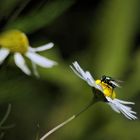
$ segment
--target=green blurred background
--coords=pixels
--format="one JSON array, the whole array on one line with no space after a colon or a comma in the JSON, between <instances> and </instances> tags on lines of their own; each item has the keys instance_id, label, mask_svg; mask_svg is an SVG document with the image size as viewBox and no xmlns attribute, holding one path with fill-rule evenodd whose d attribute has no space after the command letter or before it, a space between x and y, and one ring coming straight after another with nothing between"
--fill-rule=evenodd
<instances>
[{"instance_id":1,"label":"green blurred background","mask_svg":"<svg viewBox=\"0 0 140 140\"><path fill-rule=\"evenodd\" d=\"M5 113L8 104L12 103L12 110L7 120L4 125L15 124L14 128L3 130L0 128L1 139L8 140L37 140L37 136L41 136L52 128L83 108L90 101L92 94L90 87L73 73L69 66L73 61L77 60L84 70L88 69L96 80L105 74L125 81L122 88L116 90L118 98L135 102L133 109L137 112L139 118L140 108L140 47L139 49L140 41L140 10L139 12L140 1L136 0L95 0L91 1L71 0L42 0L38 1L30 0L1 0L0 9L0 28L1 32L10 29L19 29L26 33L29 38L31 46L36 47L44 44L48 42L54 42L55 46L53 49L40 53L43 55L58 62L60 64L50 69L38 68L41 78L39 79L27 76L18 69L13 62L11 57L9 64L0 69L0 119L2 119ZM98 103L91 108L72 122L49 137L48 140L107 140L140 140L140 124L139 119L135 121L128 120L122 115L115 113L109 106L104 103ZM4 131L4 137L2 135Z\"/></svg>"}]
</instances>

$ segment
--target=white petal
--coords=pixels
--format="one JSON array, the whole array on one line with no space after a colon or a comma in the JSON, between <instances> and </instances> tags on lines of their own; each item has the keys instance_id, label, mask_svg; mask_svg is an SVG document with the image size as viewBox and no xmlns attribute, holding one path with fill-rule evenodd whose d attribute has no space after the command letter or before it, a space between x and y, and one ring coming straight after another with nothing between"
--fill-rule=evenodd
<instances>
[{"instance_id":1,"label":"white petal","mask_svg":"<svg viewBox=\"0 0 140 140\"><path fill-rule=\"evenodd\" d=\"M32 61L30 62L32 62L32 66L34 75L38 78L40 77L38 71L37 72L37 67L35 63Z\"/></svg>"},{"instance_id":2,"label":"white petal","mask_svg":"<svg viewBox=\"0 0 140 140\"><path fill-rule=\"evenodd\" d=\"M49 43L47 44L46 44L36 48L29 47L29 51L35 52L39 52L47 50L52 48L54 45L53 43Z\"/></svg>"},{"instance_id":3,"label":"white petal","mask_svg":"<svg viewBox=\"0 0 140 140\"><path fill-rule=\"evenodd\" d=\"M91 86L93 86L95 82L89 72L87 72L87 73L83 71L83 70L77 62L75 62L74 61L73 66L74 67L70 66L77 76L78 76L84 80Z\"/></svg>"},{"instance_id":4,"label":"white petal","mask_svg":"<svg viewBox=\"0 0 140 140\"><path fill-rule=\"evenodd\" d=\"M124 104L132 104L132 102L123 101L118 99L111 99L110 97L106 97L106 98L108 101L108 103L112 108L114 110L117 112L120 112L126 116L124 117L126 117L131 120L133 119L137 119L137 117L133 114L136 114L136 112L131 110L132 108L128 106L124 105ZM125 103L123 104L121 103Z\"/></svg>"},{"instance_id":5,"label":"white petal","mask_svg":"<svg viewBox=\"0 0 140 140\"><path fill-rule=\"evenodd\" d=\"M0 51L0 63L1 65L9 54L11 52L9 50L5 48L1 48Z\"/></svg>"},{"instance_id":6,"label":"white petal","mask_svg":"<svg viewBox=\"0 0 140 140\"><path fill-rule=\"evenodd\" d=\"M120 113L119 109L113 104L109 103L109 104L111 107L115 112Z\"/></svg>"},{"instance_id":7,"label":"white petal","mask_svg":"<svg viewBox=\"0 0 140 140\"><path fill-rule=\"evenodd\" d=\"M124 108L121 109L125 112L122 114L125 114L131 118L133 119L137 119L138 118L134 115L133 114L131 111L127 110Z\"/></svg>"},{"instance_id":8,"label":"white petal","mask_svg":"<svg viewBox=\"0 0 140 140\"><path fill-rule=\"evenodd\" d=\"M70 67L77 76L84 80L85 80L85 78L81 76L77 70L75 69L77 68L75 68L70 65Z\"/></svg>"},{"instance_id":9,"label":"white petal","mask_svg":"<svg viewBox=\"0 0 140 140\"><path fill-rule=\"evenodd\" d=\"M25 74L30 75L31 73L31 72L25 63L25 61L23 57L20 53L15 53L14 56L15 63Z\"/></svg>"},{"instance_id":10,"label":"white petal","mask_svg":"<svg viewBox=\"0 0 140 140\"><path fill-rule=\"evenodd\" d=\"M137 119L137 117L132 114L131 110L130 110L124 107L127 107L125 106L120 104L119 107L120 105L121 111L126 117L127 115L127 118L132 119Z\"/></svg>"},{"instance_id":11,"label":"white petal","mask_svg":"<svg viewBox=\"0 0 140 140\"><path fill-rule=\"evenodd\" d=\"M120 109L125 110L130 113L135 114L136 114L136 112L131 110L133 109L132 108L123 104L119 102L118 103L118 99L114 99L113 102L119 106L119 108L122 108ZM132 104L132 102L129 103ZM126 102L125 100L124 102ZM119 101L120 101L120 100L119 99ZM121 101L122 101L122 100L121 99ZM127 104L128 104L128 103L127 102ZM125 111L124 110L124 112L125 112Z\"/></svg>"},{"instance_id":12,"label":"white petal","mask_svg":"<svg viewBox=\"0 0 140 140\"><path fill-rule=\"evenodd\" d=\"M87 71L85 72L87 81L89 85L93 85L93 84L95 81L91 75L90 72ZM96 87L96 84L95 85Z\"/></svg>"},{"instance_id":13,"label":"white petal","mask_svg":"<svg viewBox=\"0 0 140 140\"><path fill-rule=\"evenodd\" d=\"M77 62L75 61L73 64L73 66L70 66L71 68L77 76L78 76L82 79L86 81L89 85L96 88L97 89L102 91L101 87L98 85L97 85L95 81L91 75L89 71L85 71L85 73L83 70Z\"/></svg>"},{"instance_id":14,"label":"white petal","mask_svg":"<svg viewBox=\"0 0 140 140\"><path fill-rule=\"evenodd\" d=\"M114 99L123 104L136 104L134 102L130 102L117 99Z\"/></svg>"},{"instance_id":15,"label":"white petal","mask_svg":"<svg viewBox=\"0 0 140 140\"><path fill-rule=\"evenodd\" d=\"M42 67L49 68L57 64L57 63L51 60L37 54L32 52L27 52L25 55L32 61L36 64Z\"/></svg>"},{"instance_id":16,"label":"white petal","mask_svg":"<svg viewBox=\"0 0 140 140\"><path fill-rule=\"evenodd\" d=\"M100 89L98 90L102 91L102 88L98 85L97 85L95 81L91 75L89 71L84 72L86 73L86 76L88 84L96 88L96 89Z\"/></svg>"}]
</instances>

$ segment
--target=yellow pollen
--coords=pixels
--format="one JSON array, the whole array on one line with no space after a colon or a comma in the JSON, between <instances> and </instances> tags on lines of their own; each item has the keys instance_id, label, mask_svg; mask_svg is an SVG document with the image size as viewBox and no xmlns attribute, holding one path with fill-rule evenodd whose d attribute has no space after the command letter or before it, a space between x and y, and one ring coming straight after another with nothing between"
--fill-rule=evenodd
<instances>
[{"instance_id":1,"label":"yellow pollen","mask_svg":"<svg viewBox=\"0 0 140 140\"><path fill-rule=\"evenodd\" d=\"M10 50L12 52L18 52L23 54L27 52L28 51L29 43L27 36L22 32L18 30L8 30L10 31L6 31L0 34L0 47L6 48Z\"/></svg>"},{"instance_id":2,"label":"yellow pollen","mask_svg":"<svg viewBox=\"0 0 140 140\"><path fill-rule=\"evenodd\" d=\"M100 81L102 80L96 80L96 84L100 85L102 87L104 95L109 97L113 99L116 97L116 93L115 92L112 88L113 87L111 87L107 84L103 82Z\"/></svg>"}]
</instances>

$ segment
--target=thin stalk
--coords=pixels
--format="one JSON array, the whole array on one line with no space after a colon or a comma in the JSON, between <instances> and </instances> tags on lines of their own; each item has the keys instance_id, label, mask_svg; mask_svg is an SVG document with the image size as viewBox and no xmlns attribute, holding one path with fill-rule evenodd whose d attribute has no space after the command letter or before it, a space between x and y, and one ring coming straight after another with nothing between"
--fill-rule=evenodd
<instances>
[{"instance_id":1,"label":"thin stalk","mask_svg":"<svg viewBox=\"0 0 140 140\"><path fill-rule=\"evenodd\" d=\"M11 104L9 104L6 112L3 118L0 122L0 131L3 130L9 129L14 127L15 125L16 124L6 125L8 126L3 126L3 125L8 118L9 115L11 111ZM1 140L1 136L0 134L0 138Z\"/></svg>"},{"instance_id":2,"label":"thin stalk","mask_svg":"<svg viewBox=\"0 0 140 140\"><path fill-rule=\"evenodd\" d=\"M9 19L5 26L6 29L7 25L8 25L14 21L16 20L16 19L24 9L31 0L25 0L27 1L23 1L19 6L19 9L18 7L10 18L9 16Z\"/></svg>"},{"instance_id":3,"label":"thin stalk","mask_svg":"<svg viewBox=\"0 0 140 140\"><path fill-rule=\"evenodd\" d=\"M40 140L44 140L56 131L64 126L76 118L83 113L88 109L95 103L96 103L96 100L93 98L91 102L89 104L76 114L75 114L63 122L52 129L40 138Z\"/></svg>"},{"instance_id":4,"label":"thin stalk","mask_svg":"<svg viewBox=\"0 0 140 140\"><path fill-rule=\"evenodd\" d=\"M0 122L0 127L2 127L2 126L7 119L11 111L11 104L9 104L7 109L6 113L3 118Z\"/></svg>"}]
</instances>

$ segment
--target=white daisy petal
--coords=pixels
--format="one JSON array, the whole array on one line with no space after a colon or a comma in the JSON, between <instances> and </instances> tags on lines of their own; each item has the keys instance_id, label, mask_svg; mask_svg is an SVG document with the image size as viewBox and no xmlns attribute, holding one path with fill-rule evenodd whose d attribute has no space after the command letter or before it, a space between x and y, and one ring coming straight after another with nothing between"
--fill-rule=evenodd
<instances>
[{"instance_id":1,"label":"white daisy petal","mask_svg":"<svg viewBox=\"0 0 140 140\"><path fill-rule=\"evenodd\" d=\"M98 85L97 85L95 81L91 75L89 71L84 72L86 73L86 76L88 84L96 88L96 89L100 89L98 90L102 91L102 88Z\"/></svg>"},{"instance_id":2,"label":"white daisy petal","mask_svg":"<svg viewBox=\"0 0 140 140\"><path fill-rule=\"evenodd\" d=\"M72 66L70 66L77 76L79 76L82 79L85 80L90 86L93 86L94 81L93 81L93 78L91 79L91 77L89 77L89 72L87 73L83 71L83 69L80 67L80 65L76 62L73 63L73 67ZM88 77L87 76L88 75ZM91 76L91 75L90 76Z\"/></svg>"},{"instance_id":3,"label":"white daisy petal","mask_svg":"<svg viewBox=\"0 0 140 140\"><path fill-rule=\"evenodd\" d=\"M74 73L76 71L75 75L76 73L77 75L78 76L84 80L86 80L86 75L82 68L81 68L77 62L74 62L73 65L74 66L73 69L75 70ZM72 67L72 66L71 65L71 67Z\"/></svg>"},{"instance_id":4,"label":"white daisy petal","mask_svg":"<svg viewBox=\"0 0 140 140\"><path fill-rule=\"evenodd\" d=\"M70 64L70 67L77 76L84 80L86 80L73 68Z\"/></svg>"},{"instance_id":5,"label":"white daisy petal","mask_svg":"<svg viewBox=\"0 0 140 140\"><path fill-rule=\"evenodd\" d=\"M27 52L25 55L32 61L36 64L42 67L49 68L50 68L55 65L57 64L57 63L51 60L37 54L32 52Z\"/></svg>"},{"instance_id":6,"label":"white daisy petal","mask_svg":"<svg viewBox=\"0 0 140 140\"><path fill-rule=\"evenodd\" d=\"M35 63L32 61L30 62L32 62L32 66L34 75L38 78L40 77L38 71L37 72L37 67Z\"/></svg>"},{"instance_id":7,"label":"white daisy petal","mask_svg":"<svg viewBox=\"0 0 140 140\"><path fill-rule=\"evenodd\" d=\"M114 99L115 103L115 104L119 105L119 106L123 111L124 112L128 113L129 115L130 113L130 117L132 114L136 114L136 112L131 110L133 109L132 108L122 104L116 101L118 100Z\"/></svg>"},{"instance_id":8,"label":"white daisy petal","mask_svg":"<svg viewBox=\"0 0 140 140\"><path fill-rule=\"evenodd\" d=\"M86 73L85 71L86 77L88 84L92 86L95 81L91 75L90 72L86 71ZM96 87L96 84L95 85Z\"/></svg>"},{"instance_id":9,"label":"white daisy petal","mask_svg":"<svg viewBox=\"0 0 140 140\"><path fill-rule=\"evenodd\" d=\"M127 115L127 118L132 119L137 119L137 117L132 114L130 110L125 109L125 106L123 104L121 107L120 105L121 111L126 117Z\"/></svg>"},{"instance_id":10,"label":"white daisy petal","mask_svg":"<svg viewBox=\"0 0 140 140\"><path fill-rule=\"evenodd\" d=\"M15 53L14 56L15 63L25 74L30 75L31 75L31 72L27 66L23 57L20 53Z\"/></svg>"},{"instance_id":11,"label":"white daisy petal","mask_svg":"<svg viewBox=\"0 0 140 140\"><path fill-rule=\"evenodd\" d=\"M114 111L118 113L120 113L119 109L113 104L110 104L109 102L109 104Z\"/></svg>"},{"instance_id":12,"label":"white daisy petal","mask_svg":"<svg viewBox=\"0 0 140 140\"><path fill-rule=\"evenodd\" d=\"M117 112L121 112L123 114L129 119L131 120L134 119L134 120L138 118L133 114L136 114L136 112L131 110L132 108L128 106L124 105L125 104L132 104L132 102L123 101L118 99L111 99L110 97L106 97L107 101L108 99L108 103L112 108L113 110Z\"/></svg>"},{"instance_id":13,"label":"white daisy petal","mask_svg":"<svg viewBox=\"0 0 140 140\"><path fill-rule=\"evenodd\" d=\"M126 106L123 104L119 102L118 101L117 99L113 99L113 101L114 103L124 107L125 109L130 110L131 110L131 107L127 106Z\"/></svg>"},{"instance_id":14,"label":"white daisy petal","mask_svg":"<svg viewBox=\"0 0 140 140\"><path fill-rule=\"evenodd\" d=\"M85 73L83 70L77 62L75 61L73 64L73 66L70 66L71 68L77 76L78 76L82 79L86 81L89 85L96 88L97 89L101 90L102 91L101 87L98 85L97 85L95 81L91 75L89 71L85 71Z\"/></svg>"},{"instance_id":15,"label":"white daisy petal","mask_svg":"<svg viewBox=\"0 0 140 140\"><path fill-rule=\"evenodd\" d=\"M11 52L9 50L5 48L1 48L0 51L0 63L1 65L9 54Z\"/></svg>"},{"instance_id":16,"label":"white daisy petal","mask_svg":"<svg viewBox=\"0 0 140 140\"><path fill-rule=\"evenodd\" d=\"M47 44L46 44L36 48L29 47L29 51L35 52L39 52L47 50L52 48L54 45L53 43L49 43Z\"/></svg>"},{"instance_id":17,"label":"white daisy petal","mask_svg":"<svg viewBox=\"0 0 140 140\"><path fill-rule=\"evenodd\" d=\"M121 109L122 114L127 118L131 120L133 119L127 114L127 113L122 110Z\"/></svg>"},{"instance_id":18,"label":"white daisy petal","mask_svg":"<svg viewBox=\"0 0 140 140\"><path fill-rule=\"evenodd\" d=\"M130 102L117 99L114 99L123 104L136 104L134 102Z\"/></svg>"}]
</instances>

